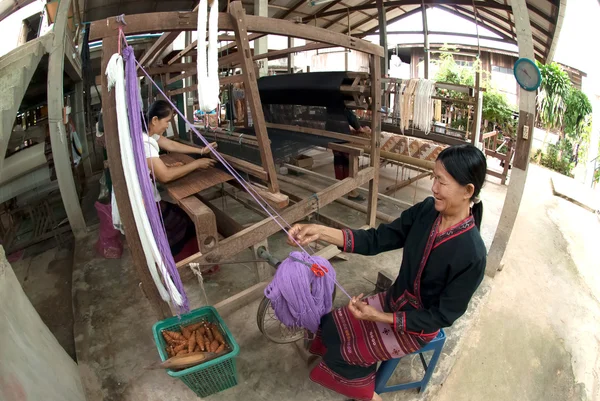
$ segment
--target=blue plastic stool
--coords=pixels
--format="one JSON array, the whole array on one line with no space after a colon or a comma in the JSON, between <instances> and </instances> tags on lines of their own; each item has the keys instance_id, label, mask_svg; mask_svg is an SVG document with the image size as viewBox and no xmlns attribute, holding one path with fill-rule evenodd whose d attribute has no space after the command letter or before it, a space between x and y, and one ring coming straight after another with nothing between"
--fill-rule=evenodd
<instances>
[{"instance_id":1,"label":"blue plastic stool","mask_svg":"<svg viewBox=\"0 0 600 401\"><path fill-rule=\"evenodd\" d=\"M379 394L384 393L415 388L419 388L419 392L424 391L432 375L441 354L446 338L443 328L436 337L424 347L412 354L418 353L425 371L424 377L419 381L408 383L387 386L387 382L394 372L399 362L403 358L396 358L382 362L377 371L376 375L375 392ZM429 364L426 363L423 352L434 351Z\"/></svg>"}]
</instances>

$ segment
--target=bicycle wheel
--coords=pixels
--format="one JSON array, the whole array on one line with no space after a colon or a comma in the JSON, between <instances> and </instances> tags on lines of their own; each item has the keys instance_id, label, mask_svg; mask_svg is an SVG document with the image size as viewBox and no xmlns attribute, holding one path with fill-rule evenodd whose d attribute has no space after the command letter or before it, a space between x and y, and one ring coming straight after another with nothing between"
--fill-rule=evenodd
<instances>
[{"instance_id":1,"label":"bicycle wheel","mask_svg":"<svg viewBox=\"0 0 600 401\"><path fill-rule=\"evenodd\" d=\"M262 334L270 340L276 343L281 344L291 343L299 340L304 337L304 329L300 328L295 329L286 327L285 325L278 320L271 305L271 301L265 296L259 305L257 313L257 321L258 327Z\"/></svg>"}]
</instances>

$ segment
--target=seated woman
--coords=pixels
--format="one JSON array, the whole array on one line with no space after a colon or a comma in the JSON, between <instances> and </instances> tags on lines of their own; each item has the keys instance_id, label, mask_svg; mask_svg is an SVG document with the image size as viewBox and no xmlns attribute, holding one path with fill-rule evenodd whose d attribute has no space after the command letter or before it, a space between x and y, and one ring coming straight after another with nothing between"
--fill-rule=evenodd
<instances>
[{"instance_id":1,"label":"seated woman","mask_svg":"<svg viewBox=\"0 0 600 401\"><path fill-rule=\"evenodd\" d=\"M145 118L148 133L144 133L144 150L149 169L159 183L169 183L199 169L207 169L215 165L215 161L209 158L200 158L188 164L165 164L159 157L160 150L177 153L206 155L211 152L207 147L201 148L194 147L171 140L163 136L170 122L172 115L171 105L163 100L158 100L152 104ZM180 256L176 259L182 259L188 255L179 255L190 239L195 238L195 228L193 222L183 210L173 203L163 201L157 189L155 187L155 200L160 202L165 228L172 254ZM186 253L192 254L198 251L197 247ZM211 147L216 148L216 143L212 143Z\"/></svg>"},{"instance_id":2,"label":"seated woman","mask_svg":"<svg viewBox=\"0 0 600 401\"><path fill-rule=\"evenodd\" d=\"M352 299L348 306L334 310L322 318L320 328L310 348L311 352L324 358L310 373L311 380L351 398L359 400L382 400L374 391L377 362L400 357L417 351L437 336L441 328L448 327L466 311L470 300L483 278L486 262L486 249L479 232L483 209L478 197L486 176L486 159L482 152L472 145L458 145L442 150L435 164L432 190L433 196L403 212L399 218L390 224L381 224L377 229L361 230L340 230L318 225L295 225L290 231L290 245L293 238L303 245L319 239L341 247L344 251L367 255L403 248L403 256L399 274L391 288L386 292L362 300L362 294Z\"/></svg>"}]
</instances>

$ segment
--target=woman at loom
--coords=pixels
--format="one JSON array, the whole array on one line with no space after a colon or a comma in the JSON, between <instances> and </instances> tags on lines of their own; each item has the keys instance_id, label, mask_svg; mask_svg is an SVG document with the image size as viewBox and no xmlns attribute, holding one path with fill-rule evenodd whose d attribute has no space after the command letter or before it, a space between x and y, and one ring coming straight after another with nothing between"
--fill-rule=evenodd
<instances>
[{"instance_id":1,"label":"woman at loom","mask_svg":"<svg viewBox=\"0 0 600 401\"><path fill-rule=\"evenodd\" d=\"M399 218L390 224L381 224L377 229L361 230L340 230L318 225L294 225L289 234L303 246L318 239L337 245L345 251L366 255L375 255L382 252L403 248L403 255L399 276L388 291L361 300L362 294L352 299L348 306L334 310L322 318L319 330L310 348L311 353L322 356L322 360L310 373L311 380L348 397L359 400L382 400L374 391L377 361L396 358L415 352L436 337L441 328L451 326L466 310L470 300L483 278L486 262L486 249L479 232L483 209L478 197L486 175L486 159L482 152L472 145L458 145L442 150L435 164L432 189L433 196L403 212Z\"/></svg>"},{"instance_id":2,"label":"woman at loom","mask_svg":"<svg viewBox=\"0 0 600 401\"><path fill-rule=\"evenodd\" d=\"M169 103L163 100L158 100L151 105L145 118L145 124L141 125L147 128L148 132L144 134L144 147L146 159L150 170L157 182L164 184L171 182L199 169L207 169L215 165L215 161L209 158L199 158L188 164L177 163L173 164L165 164L159 157L160 150L177 153L203 155L211 153L208 147L200 148L194 147L171 140L163 136L169 125L173 112ZM195 237L195 228L193 222L183 210L173 203L162 200L159 191L155 188L155 200L160 203L165 228L172 254L176 256L176 261L184 258L198 251L196 241L192 241ZM211 147L216 148L216 143L212 143ZM181 254L186 247L185 255Z\"/></svg>"}]
</instances>

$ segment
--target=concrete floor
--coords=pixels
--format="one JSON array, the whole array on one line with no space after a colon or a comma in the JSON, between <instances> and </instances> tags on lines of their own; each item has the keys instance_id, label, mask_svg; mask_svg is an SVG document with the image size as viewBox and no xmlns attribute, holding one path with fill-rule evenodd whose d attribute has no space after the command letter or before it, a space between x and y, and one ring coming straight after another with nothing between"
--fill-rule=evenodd
<instances>
[{"instance_id":1,"label":"concrete floor","mask_svg":"<svg viewBox=\"0 0 600 401\"><path fill-rule=\"evenodd\" d=\"M159 359L152 336L151 328L155 321L149 306L137 288L137 281L132 270L129 253L125 251L122 260L106 260L96 257L93 249L94 233L76 245L73 279L74 308L77 355L89 401L104 400L194 400L198 398L179 381L171 378L163 371L143 369ZM258 300L224 318L242 350L236 362L241 382L238 386L210 398L216 400L244 399L249 400L277 399L286 400L334 400L343 398L311 382L308 378L308 368L291 344L279 345L268 341L259 331L256 324ZM401 251L395 251L372 258L350 255L348 261L338 261L334 263L340 282L350 294L371 291L378 271L382 269L392 276L397 275ZM473 301L469 312L452 328L447 331L449 339L428 391L432 395L437 391L455 361L462 340L470 329L489 292L489 282L485 280ZM205 278L204 288L210 304L214 304L254 284L254 267L246 262L235 265L223 265L217 274ZM365 215L335 203L320 210L355 228L364 225ZM217 199L212 202L245 225L262 219L246 210L234 200ZM398 192L397 197L408 202L419 201L429 195L430 180L424 179ZM417 358L405 358L393 379L399 382L416 378L423 373ZM204 295L195 277L186 276L185 286L193 308L204 304ZM277 234L269 239L270 251L278 258L285 258L290 250L283 235ZM506 188L489 182L487 195L490 199L490 210L499 210ZM415 390L384 396L386 400L409 400L422 398ZM396 180L396 167L383 169L380 189ZM485 229L490 242L499 214L489 212ZM333 169L326 153L317 171L333 177ZM380 211L397 216L403 209L380 202ZM236 260L253 259L248 251L237 256ZM343 305L346 301L341 295L336 298L336 304ZM325 183L310 179L313 185L324 187ZM299 193L307 196L311 193Z\"/></svg>"},{"instance_id":2,"label":"concrete floor","mask_svg":"<svg viewBox=\"0 0 600 401\"><path fill-rule=\"evenodd\" d=\"M563 199L552 195L550 177L556 174L532 164L529 170L526 189L518 218L505 257L503 270L497 274L486 307L482 309L478 321L468 334L463 348L450 375L439 394L438 401L473 400L504 401L508 399L538 401L598 400L600 395L600 278L598 274L598 239L600 235L600 223L592 213Z\"/></svg>"},{"instance_id":3,"label":"concrete floor","mask_svg":"<svg viewBox=\"0 0 600 401\"><path fill-rule=\"evenodd\" d=\"M597 241L600 223L591 213L563 199L552 196L549 179L551 172L531 165L522 209L505 258L505 268L493 281L486 279L478 291L467 314L447 331L449 340L426 395L410 391L382 395L384 400L434 399L439 400L594 400L600 394L598 375L600 339L597 333L600 320L600 277L597 273ZM99 259L93 252L96 235L93 231L75 250L73 270L73 300L75 341L69 329L72 323L69 274L70 251L39 248L12 265L34 306L68 352L74 354L74 343L89 401L104 400L198 400L180 381L170 378L164 371L144 369L159 359L150 330L155 318L137 285L127 248L121 260ZM224 318L243 351L237 359L240 385L210 398L216 400L264 400L339 400L343 398L308 381L308 369L292 345L277 345L265 339L256 327L257 301ZM350 255L347 262L335 261L341 284L351 293L369 291L379 268L396 275L400 252L392 252L372 258ZM205 280L204 288L211 304L215 303L254 284L253 265L245 264L222 266L220 272ZM482 191L485 208L482 236L489 248L501 210L506 188L493 178ZM396 197L410 203L417 202L429 195L431 180L424 179L397 192ZM357 228L364 224L364 214L336 205L324 207L322 211ZM213 202L247 224L261 219L230 199L225 202L219 199ZM394 378L399 381L415 377L420 373L417 359L407 358ZM194 277L185 282L193 306L202 305L203 295ZM290 251L278 233L268 240L273 254L282 258ZM403 171L393 166L382 169L380 188L390 185ZM333 177L329 155L323 154L316 171ZM399 216L401 208L380 203L380 211ZM250 252L238 255L238 260L252 259ZM326 183L311 179L312 184L324 187ZM344 303L340 295L335 303Z\"/></svg>"}]
</instances>

